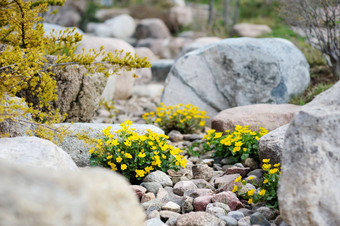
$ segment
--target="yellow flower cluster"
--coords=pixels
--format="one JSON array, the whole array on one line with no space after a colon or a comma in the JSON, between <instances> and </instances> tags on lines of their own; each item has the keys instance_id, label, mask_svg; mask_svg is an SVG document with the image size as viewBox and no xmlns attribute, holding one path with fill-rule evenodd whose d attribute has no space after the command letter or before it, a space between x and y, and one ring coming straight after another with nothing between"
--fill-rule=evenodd
<instances>
[{"instance_id":1,"label":"yellow flower cluster","mask_svg":"<svg viewBox=\"0 0 340 226\"><path fill-rule=\"evenodd\" d=\"M188 133L193 132L204 127L206 122L203 120L209 118L204 111L200 111L198 107L190 104L185 105L181 104L174 106L167 106L162 103L161 102L159 107L157 107L156 112L151 112L143 114L143 119L148 123L155 123L167 132L169 132L174 129L184 133Z\"/></svg>"},{"instance_id":2,"label":"yellow flower cluster","mask_svg":"<svg viewBox=\"0 0 340 226\"><path fill-rule=\"evenodd\" d=\"M169 137L163 134L158 134L148 129L146 134L142 135L137 134L130 126L133 122L127 121L121 124L121 128L113 133L110 132L111 127L108 127L102 131L104 136L102 139L98 139L96 146L89 151L91 155L91 161L94 165L98 164L110 167L112 170L120 172L130 180L142 178L154 170L160 170L165 171L169 169L178 169L186 166L187 161L184 156L180 154L183 151L170 145L169 146L167 139Z\"/></svg>"},{"instance_id":3,"label":"yellow flower cluster","mask_svg":"<svg viewBox=\"0 0 340 226\"><path fill-rule=\"evenodd\" d=\"M207 134L203 138L208 142L204 146L205 150L208 151L212 149L216 149L215 156L228 157L233 158L235 162L242 160L249 157L253 157L257 158L257 154L258 142L259 138L269 132L267 130L261 127L259 132L250 131L249 126L245 126L237 125L232 133L229 129L225 131L226 135L221 132L217 132L213 129L207 131Z\"/></svg>"}]
</instances>

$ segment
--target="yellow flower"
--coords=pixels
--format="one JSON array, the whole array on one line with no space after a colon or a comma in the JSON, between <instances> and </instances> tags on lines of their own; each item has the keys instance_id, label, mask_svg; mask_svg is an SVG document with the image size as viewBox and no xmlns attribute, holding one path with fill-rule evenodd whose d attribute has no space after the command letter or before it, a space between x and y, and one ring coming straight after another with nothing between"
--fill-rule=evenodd
<instances>
[{"instance_id":1,"label":"yellow flower","mask_svg":"<svg viewBox=\"0 0 340 226\"><path fill-rule=\"evenodd\" d=\"M271 174L276 174L274 173L278 172L278 169L277 168L269 170L270 175Z\"/></svg>"},{"instance_id":2,"label":"yellow flower","mask_svg":"<svg viewBox=\"0 0 340 226\"><path fill-rule=\"evenodd\" d=\"M280 165L280 163L276 163L278 164L274 164L274 167L279 167Z\"/></svg>"},{"instance_id":3,"label":"yellow flower","mask_svg":"<svg viewBox=\"0 0 340 226\"><path fill-rule=\"evenodd\" d=\"M110 155L106 157L108 158L106 159L110 159L114 156Z\"/></svg>"},{"instance_id":4,"label":"yellow flower","mask_svg":"<svg viewBox=\"0 0 340 226\"><path fill-rule=\"evenodd\" d=\"M156 150L158 148L156 146L152 146L151 148L152 150Z\"/></svg>"},{"instance_id":5,"label":"yellow flower","mask_svg":"<svg viewBox=\"0 0 340 226\"><path fill-rule=\"evenodd\" d=\"M257 136L255 136L255 139L258 141L260 138Z\"/></svg>"},{"instance_id":6,"label":"yellow flower","mask_svg":"<svg viewBox=\"0 0 340 226\"><path fill-rule=\"evenodd\" d=\"M271 168L271 164L263 164L262 169L266 171L270 169Z\"/></svg>"},{"instance_id":7,"label":"yellow flower","mask_svg":"<svg viewBox=\"0 0 340 226\"><path fill-rule=\"evenodd\" d=\"M128 140L127 140L123 143L127 146L131 146L131 142Z\"/></svg>"},{"instance_id":8,"label":"yellow flower","mask_svg":"<svg viewBox=\"0 0 340 226\"><path fill-rule=\"evenodd\" d=\"M117 171L117 169L116 164L115 164L110 161L109 160L108 165L110 165L110 166L113 171Z\"/></svg>"},{"instance_id":9,"label":"yellow flower","mask_svg":"<svg viewBox=\"0 0 340 226\"><path fill-rule=\"evenodd\" d=\"M254 201L253 200L251 197L248 201L248 204L250 204Z\"/></svg>"},{"instance_id":10,"label":"yellow flower","mask_svg":"<svg viewBox=\"0 0 340 226\"><path fill-rule=\"evenodd\" d=\"M96 147L94 147L90 149L89 152L91 154L94 152L95 148Z\"/></svg>"},{"instance_id":11,"label":"yellow flower","mask_svg":"<svg viewBox=\"0 0 340 226\"><path fill-rule=\"evenodd\" d=\"M135 173L136 171L136 177L144 177L145 175L145 171L143 170L137 170L136 168Z\"/></svg>"},{"instance_id":12,"label":"yellow flower","mask_svg":"<svg viewBox=\"0 0 340 226\"><path fill-rule=\"evenodd\" d=\"M247 148L243 148L243 151L246 152L247 150Z\"/></svg>"},{"instance_id":13,"label":"yellow flower","mask_svg":"<svg viewBox=\"0 0 340 226\"><path fill-rule=\"evenodd\" d=\"M123 154L126 156L124 157L131 159L132 157L132 155L128 153Z\"/></svg>"},{"instance_id":14,"label":"yellow flower","mask_svg":"<svg viewBox=\"0 0 340 226\"><path fill-rule=\"evenodd\" d=\"M104 135L104 136L108 136L112 133L110 133L111 126L107 127L106 129L102 130L102 131Z\"/></svg>"},{"instance_id":15,"label":"yellow flower","mask_svg":"<svg viewBox=\"0 0 340 226\"><path fill-rule=\"evenodd\" d=\"M235 143L236 148L237 147L241 147L243 145L242 141L238 141L236 142Z\"/></svg>"},{"instance_id":16,"label":"yellow flower","mask_svg":"<svg viewBox=\"0 0 340 226\"><path fill-rule=\"evenodd\" d=\"M204 121L200 121L199 126L201 126L201 127L205 126L206 122Z\"/></svg>"},{"instance_id":17,"label":"yellow flower","mask_svg":"<svg viewBox=\"0 0 340 226\"><path fill-rule=\"evenodd\" d=\"M264 184L268 183L268 179L266 179L263 181L263 185Z\"/></svg>"},{"instance_id":18,"label":"yellow flower","mask_svg":"<svg viewBox=\"0 0 340 226\"><path fill-rule=\"evenodd\" d=\"M222 134L224 133L220 132L219 133L215 133L215 137L213 138L217 138L215 139L222 137Z\"/></svg>"},{"instance_id":19,"label":"yellow flower","mask_svg":"<svg viewBox=\"0 0 340 226\"><path fill-rule=\"evenodd\" d=\"M153 170L155 169L151 166L147 166L146 168L145 166L145 170L148 174L149 173Z\"/></svg>"},{"instance_id":20,"label":"yellow flower","mask_svg":"<svg viewBox=\"0 0 340 226\"><path fill-rule=\"evenodd\" d=\"M265 188L264 190L263 188L259 193L260 196L264 196L266 192Z\"/></svg>"},{"instance_id":21,"label":"yellow flower","mask_svg":"<svg viewBox=\"0 0 340 226\"><path fill-rule=\"evenodd\" d=\"M162 158L165 159L167 158L166 155L162 154Z\"/></svg>"},{"instance_id":22,"label":"yellow flower","mask_svg":"<svg viewBox=\"0 0 340 226\"><path fill-rule=\"evenodd\" d=\"M256 189L252 189L247 192L248 194L248 196L252 196L254 194L255 190Z\"/></svg>"},{"instance_id":23,"label":"yellow flower","mask_svg":"<svg viewBox=\"0 0 340 226\"><path fill-rule=\"evenodd\" d=\"M162 121L162 119L160 118L158 118L154 121L157 123Z\"/></svg>"},{"instance_id":24,"label":"yellow flower","mask_svg":"<svg viewBox=\"0 0 340 226\"><path fill-rule=\"evenodd\" d=\"M143 158L147 155L146 154L142 152L141 151L138 155L138 157Z\"/></svg>"},{"instance_id":25,"label":"yellow flower","mask_svg":"<svg viewBox=\"0 0 340 226\"><path fill-rule=\"evenodd\" d=\"M119 145L119 143L118 139L115 139L111 141L111 144L115 146Z\"/></svg>"},{"instance_id":26,"label":"yellow flower","mask_svg":"<svg viewBox=\"0 0 340 226\"><path fill-rule=\"evenodd\" d=\"M263 163L269 163L270 159L263 159L263 161L262 159Z\"/></svg>"},{"instance_id":27,"label":"yellow flower","mask_svg":"<svg viewBox=\"0 0 340 226\"><path fill-rule=\"evenodd\" d=\"M116 158L116 162L118 162L118 163L122 161L122 160L121 156L120 156Z\"/></svg>"},{"instance_id":28,"label":"yellow flower","mask_svg":"<svg viewBox=\"0 0 340 226\"><path fill-rule=\"evenodd\" d=\"M121 170L123 170L127 169L127 165L126 164L122 164L121 166Z\"/></svg>"},{"instance_id":29,"label":"yellow flower","mask_svg":"<svg viewBox=\"0 0 340 226\"><path fill-rule=\"evenodd\" d=\"M151 146L154 144L152 143L154 142L150 141L147 143Z\"/></svg>"},{"instance_id":30,"label":"yellow flower","mask_svg":"<svg viewBox=\"0 0 340 226\"><path fill-rule=\"evenodd\" d=\"M238 189L239 188L235 185L232 191L232 192L236 192Z\"/></svg>"},{"instance_id":31,"label":"yellow flower","mask_svg":"<svg viewBox=\"0 0 340 226\"><path fill-rule=\"evenodd\" d=\"M239 146L235 146L232 151L232 152L236 152L240 151L241 148Z\"/></svg>"},{"instance_id":32,"label":"yellow flower","mask_svg":"<svg viewBox=\"0 0 340 226\"><path fill-rule=\"evenodd\" d=\"M243 176L238 176L240 177L236 178L234 182L238 182L241 181L242 177Z\"/></svg>"},{"instance_id":33,"label":"yellow flower","mask_svg":"<svg viewBox=\"0 0 340 226\"><path fill-rule=\"evenodd\" d=\"M252 180L255 178L252 176L251 176L247 179Z\"/></svg>"}]
</instances>

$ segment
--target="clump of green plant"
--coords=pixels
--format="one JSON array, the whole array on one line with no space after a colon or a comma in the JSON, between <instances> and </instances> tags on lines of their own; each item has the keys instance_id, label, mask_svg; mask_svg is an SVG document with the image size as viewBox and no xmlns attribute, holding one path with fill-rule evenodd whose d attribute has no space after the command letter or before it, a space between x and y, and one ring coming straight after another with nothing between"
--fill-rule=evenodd
<instances>
[{"instance_id":1,"label":"clump of green plant","mask_svg":"<svg viewBox=\"0 0 340 226\"><path fill-rule=\"evenodd\" d=\"M229 158L234 162L238 162L247 158L251 158L258 159L258 141L261 137L269 132L264 128L260 127L260 131L258 132L251 131L248 126L241 127L241 125L237 125L232 133L230 130L226 130L226 136L221 132L216 132L213 128L212 130L208 130L206 134L203 139L206 139L207 142L203 144L204 151L208 151L215 150L214 156L218 157Z\"/></svg>"},{"instance_id":2,"label":"clump of green plant","mask_svg":"<svg viewBox=\"0 0 340 226\"><path fill-rule=\"evenodd\" d=\"M259 185L252 183L259 188L257 190L251 189L247 191L243 191L242 186L235 185L232 192L237 192L238 196L244 199L248 199L249 204L261 202L265 203L267 207L274 208L278 208L278 202L277 195L278 183L280 176L281 172L280 163L274 164L273 167L269 163L270 159L263 159L263 163L262 168L265 171L263 183ZM241 181L242 177L240 176L234 181L237 182ZM246 181L242 179L242 185L244 186L246 185ZM252 179L250 176L248 179Z\"/></svg>"},{"instance_id":3,"label":"clump of green plant","mask_svg":"<svg viewBox=\"0 0 340 226\"><path fill-rule=\"evenodd\" d=\"M161 128L167 133L173 130L177 130L183 133L191 133L200 130L204 128L206 122L203 120L209 118L204 111L200 111L199 108L194 106L195 105L189 104L185 105L181 104L174 106L167 106L162 103L161 102L159 107L157 107L156 112L151 112L143 114L143 119L148 123L157 124Z\"/></svg>"},{"instance_id":4,"label":"clump of green plant","mask_svg":"<svg viewBox=\"0 0 340 226\"><path fill-rule=\"evenodd\" d=\"M133 128L129 128L132 122L128 120L121 124L121 129L112 133L110 131L111 127L108 127L102 131L103 133L103 138L97 140L96 145L88 151L91 155L90 161L93 166L100 165L107 167L122 174L133 183L142 179L151 172L158 170L165 172L169 169L177 170L186 166L187 161L184 156L180 154L183 151L168 144L168 136L162 134L158 134L149 130L145 135L138 135Z\"/></svg>"},{"instance_id":5,"label":"clump of green plant","mask_svg":"<svg viewBox=\"0 0 340 226\"><path fill-rule=\"evenodd\" d=\"M68 65L83 65L87 70L89 75L95 72L102 73L107 77L117 73L121 70L130 70L134 68L151 67L150 63L144 58L142 59L135 55L121 51L111 52L105 53L103 46L100 50L91 49L87 52L76 53L76 49L79 43L82 39L82 35L69 29L58 32L54 31L49 35L45 35L43 27L43 18L40 16L48 10L48 6L62 6L66 0L43 0L35 1L17 0L13 1L9 0L0 0L0 7L0 110L0 123L5 122L12 122L35 125L28 128L27 134L34 134L53 141L57 132L62 132L59 128L55 128L53 124L61 122L65 119L52 105L58 99L57 90L57 82L52 69L55 67L64 67ZM12 134L0 132L0 137L9 136ZM57 55L57 58L50 58L49 55ZM17 111L17 105L20 105L20 111ZM13 97L21 97L20 101ZM100 56L100 61L95 60Z\"/></svg>"}]
</instances>

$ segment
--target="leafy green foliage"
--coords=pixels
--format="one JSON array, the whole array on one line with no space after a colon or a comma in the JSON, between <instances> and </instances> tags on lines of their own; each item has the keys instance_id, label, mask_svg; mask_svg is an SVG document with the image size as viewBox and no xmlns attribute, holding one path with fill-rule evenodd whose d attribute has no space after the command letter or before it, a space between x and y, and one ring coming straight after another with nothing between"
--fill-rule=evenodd
<instances>
[{"instance_id":1,"label":"leafy green foliage","mask_svg":"<svg viewBox=\"0 0 340 226\"><path fill-rule=\"evenodd\" d=\"M177 170L186 166L186 159L180 154L181 150L168 144L166 135L158 134L150 130L144 135L138 135L133 128L129 128L132 123L131 121L126 121L121 124L122 128L112 134L109 127L103 130L103 138L98 140L97 141L97 145L90 150L91 158L91 165L101 165L109 168L122 174L133 183L139 180L141 180L152 171L159 170L165 172L169 169Z\"/></svg>"},{"instance_id":2,"label":"leafy green foliage","mask_svg":"<svg viewBox=\"0 0 340 226\"><path fill-rule=\"evenodd\" d=\"M241 188L246 185L246 181L242 179L242 186L234 186L233 192L237 192L238 196L244 199L247 199L249 204L261 202L265 203L267 207L274 208L278 208L278 203L277 194L278 184L281 172L280 163L276 164L272 167L269 163L270 159L263 159L263 163L262 168L265 172L264 173L264 179L262 184L258 184L252 183L259 188L257 193L254 189L245 191ZM241 180L241 176L234 181L238 182Z\"/></svg>"},{"instance_id":3,"label":"leafy green foliage","mask_svg":"<svg viewBox=\"0 0 340 226\"><path fill-rule=\"evenodd\" d=\"M234 133L227 130L225 135L221 132L217 132L214 130L208 130L204 138L207 142L203 146L205 151L215 150L214 156L218 157L229 158L234 162L239 162L247 158L251 158L258 159L258 141L261 136L265 135L268 131L260 126L260 132L255 132L250 130L248 126L243 127L239 125L235 127Z\"/></svg>"}]
</instances>

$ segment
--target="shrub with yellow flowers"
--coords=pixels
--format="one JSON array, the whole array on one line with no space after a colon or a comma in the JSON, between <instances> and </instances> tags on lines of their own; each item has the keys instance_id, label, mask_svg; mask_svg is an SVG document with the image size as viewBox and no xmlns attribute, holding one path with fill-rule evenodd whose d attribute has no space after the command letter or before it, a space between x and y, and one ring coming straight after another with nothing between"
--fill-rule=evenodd
<instances>
[{"instance_id":1,"label":"shrub with yellow flowers","mask_svg":"<svg viewBox=\"0 0 340 226\"><path fill-rule=\"evenodd\" d=\"M264 135L269 132L264 128L260 127L260 131L258 132L251 131L248 126L243 126L237 125L232 133L230 130L225 130L226 134L224 136L222 132L217 132L213 129L207 131L207 134L202 138L207 141L202 145L205 151L215 150L214 156L218 157L229 158L234 162L238 162L247 158L251 158L258 159L258 140Z\"/></svg>"},{"instance_id":2,"label":"shrub with yellow flowers","mask_svg":"<svg viewBox=\"0 0 340 226\"><path fill-rule=\"evenodd\" d=\"M278 208L278 203L277 194L278 184L281 172L280 163L274 164L273 167L269 163L270 159L263 159L263 163L262 168L265 171L263 183L259 185L254 183L253 184L258 187L257 191L251 189L245 192L242 192L242 187L234 186L233 192L237 192L238 196L248 200L249 204L253 203L264 202L268 207L273 208ZM234 181L238 183L242 179L241 176ZM242 180L242 185L244 186L246 185L246 181ZM250 179L252 178L247 178Z\"/></svg>"},{"instance_id":3,"label":"shrub with yellow flowers","mask_svg":"<svg viewBox=\"0 0 340 226\"><path fill-rule=\"evenodd\" d=\"M111 127L108 127L102 131L103 133L103 138L96 141L96 146L89 150L91 156L90 161L92 166L101 165L123 174L132 184L143 178L151 172L156 170L160 170L164 172L170 169L176 170L186 166L187 161L184 156L180 154L183 151L168 144L168 137L162 134L158 134L148 129L146 134L142 135L138 135L130 126L132 122L128 120L121 124L121 129L116 131L113 133L110 132Z\"/></svg>"},{"instance_id":4,"label":"shrub with yellow flowers","mask_svg":"<svg viewBox=\"0 0 340 226\"><path fill-rule=\"evenodd\" d=\"M167 106L162 103L161 102L159 107L157 107L156 112L151 112L143 114L143 118L147 123L156 124L161 128L167 133L173 130L177 130L183 133L191 133L202 129L205 125L206 121L203 120L210 118L207 116L205 111L200 111L199 108L191 104L185 105L181 104L174 106Z\"/></svg>"}]
</instances>

